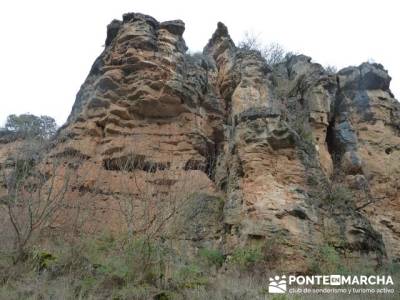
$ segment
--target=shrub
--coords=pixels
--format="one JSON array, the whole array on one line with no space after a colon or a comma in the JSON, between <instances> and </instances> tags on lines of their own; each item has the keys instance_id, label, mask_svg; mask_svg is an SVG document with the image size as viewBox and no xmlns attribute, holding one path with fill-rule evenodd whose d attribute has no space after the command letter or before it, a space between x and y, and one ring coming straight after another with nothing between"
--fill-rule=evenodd
<instances>
[{"instance_id":1,"label":"shrub","mask_svg":"<svg viewBox=\"0 0 400 300\"><path fill-rule=\"evenodd\" d=\"M390 263L385 266L385 271L386 269L387 273L395 275L400 275L400 262L393 262L391 263Z\"/></svg>"},{"instance_id":2,"label":"shrub","mask_svg":"<svg viewBox=\"0 0 400 300\"><path fill-rule=\"evenodd\" d=\"M171 251L161 243L155 240L151 241L147 239L138 238L133 240L128 240L127 244L124 248L125 262L129 269L127 280L135 281L141 283L146 282L144 283L155 284L160 279L164 278L165 274L166 262L168 259Z\"/></svg>"},{"instance_id":3,"label":"shrub","mask_svg":"<svg viewBox=\"0 0 400 300\"><path fill-rule=\"evenodd\" d=\"M240 267L250 267L256 263L262 261L263 257L262 251L261 247L245 247L241 248L237 248L233 253L231 259L232 262Z\"/></svg>"},{"instance_id":4,"label":"shrub","mask_svg":"<svg viewBox=\"0 0 400 300\"><path fill-rule=\"evenodd\" d=\"M318 186L319 182L320 184L320 179L318 175L313 173L307 176L307 184L311 185L312 186Z\"/></svg>"},{"instance_id":5,"label":"shrub","mask_svg":"<svg viewBox=\"0 0 400 300\"><path fill-rule=\"evenodd\" d=\"M104 277L119 277L127 283L144 284L144 283L155 284L157 280L163 277L165 272L165 263L168 253L167 249L155 241L150 241L140 238L122 238L118 241L110 235L103 235L98 238L87 241L83 251L84 251L90 263L94 268L96 272Z\"/></svg>"},{"instance_id":6,"label":"shrub","mask_svg":"<svg viewBox=\"0 0 400 300\"><path fill-rule=\"evenodd\" d=\"M217 267L221 267L224 261L224 256L221 252L221 251L215 249L211 249L203 248L204 249L200 249L199 254L200 258L204 260L205 261L207 265L211 266L215 265Z\"/></svg>"},{"instance_id":7,"label":"shrub","mask_svg":"<svg viewBox=\"0 0 400 300\"><path fill-rule=\"evenodd\" d=\"M334 204L347 203L351 201L353 197L352 191L351 190L347 188L342 186L337 186L339 187L332 187L328 194L327 195L325 200L330 203Z\"/></svg>"},{"instance_id":8,"label":"shrub","mask_svg":"<svg viewBox=\"0 0 400 300\"><path fill-rule=\"evenodd\" d=\"M208 282L207 277L206 277L198 266L194 264L190 264L182 267L178 269L175 273L173 277L173 281L175 286L179 288L194 288L199 286L206 285Z\"/></svg>"},{"instance_id":9,"label":"shrub","mask_svg":"<svg viewBox=\"0 0 400 300\"><path fill-rule=\"evenodd\" d=\"M34 271L40 272L47 269L53 264L56 259L56 257L52 254L48 252L38 249L33 249L31 256L32 263Z\"/></svg>"},{"instance_id":10,"label":"shrub","mask_svg":"<svg viewBox=\"0 0 400 300\"><path fill-rule=\"evenodd\" d=\"M308 121L308 117L306 116L299 116L292 120L291 119L290 125L292 129L296 132L298 136L301 140L301 142L309 144L313 146L314 144L314 139L312 131Z\"/></svg>"},{"instance_id":11,"label":"shrub","mask_svg":"<svg viewBox=\"0 0 400 300\"><path fill-rule=\"evenodd\" d=\"M341 259L339 254L334 247L327 244L323 244L325 245L320 246L312 256L310 263L310 271L315 274L330 274L341 273L345 272Z\"/></svg>"},{"instance_id":12,"label":"shrub","mask_svg":"<svg viewBox=\"0 0 400 300\"><path fill-rule=\"evenodd\" d=\"M279 267L280 262L284 255L281 250L286 247L284 238L281 234L280 236L277 235L267 240L265 244L262 248L263 259L266 263L269 268L273 268L275 266Z\"/></svg>"}]
</instances>

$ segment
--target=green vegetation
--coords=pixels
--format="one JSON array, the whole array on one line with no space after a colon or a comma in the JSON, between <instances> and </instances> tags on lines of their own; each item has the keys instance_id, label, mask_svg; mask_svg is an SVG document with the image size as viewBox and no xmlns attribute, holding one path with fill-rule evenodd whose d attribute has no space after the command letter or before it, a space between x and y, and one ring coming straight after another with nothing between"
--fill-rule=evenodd
<instances>
[{"instance_id":1,"label":"green vegetation","mask_svg":"<svg viewBox=\"0 0 400 300\"><path fill-rule=\"evenodd\" d=\"M233 252L228 258L229 265L237 268L241 272L250 270L252 271L256 270L261 274L266 274L270 270L277 268L284 255L282 251L285 247L284 243L285 243L284 233L277 235L267 239L256 239L250 240L248 244L237 248Z\"/></svg>"},{"instance_id":2,"label":"green vegetation","mask_svg":"<svg viewBox=\"0 0 400 300\"><path fill-rule=\"evenodd\" d=\"M252 266L257 263L261 262L263 259L263 254L262 249L261 247L251 246L253 247L248 246L246 247L236 248L231 257L231 262L237 265L242 268L248 268Z\"/></svg>"},{"instance_id":3,"label":"green vegetation","mask_svg":"<svg viewBox=\"0 0 400 300\"><path fill-rule=\"evenodd\" d=\"M336 186L338 187L333 187L327 195L325 199L327 203L334 203L338 204L343 203L348 203L352 201L353 195L351 190L343 186Z\"/></svg>"},{"instance_id":4,"label":"green vegetation","mask_svg":"<svg viewBox=\"0 0 400 300\"><path fill-rule=\"evenodd\" d=\"M56 259L52 254L45 251L41 251L40 249L33 249L31 255L31 260L33 268L36 272L40 272L42 271L50 268L52 264Z\"/></svg>"},{"instance_id":5,"label":"green vegetation","mask_svg":"<svg viewBox=\"0 0 400 300\"><path fill-rule=\"evenodd\" d=\"M55 133L57 129L57 124L53 118L45 115L39 117L31 114L25 114L17 115L13 114L8 116L5 126L5 130L14 133L23 138L38 138L48 139L52 137Z\"/></svg>"},{"instance_id":6,"label":"green vegetation","mask_svg":"<svg viewBox=\"0 0 400 300\"><path fill-rule=\"evenodd\" d=\"M220 251L216 249L210 249L204 248L199 250L199 257L205 261L208 266L212 266L221 267L224 262L225 259L224 256L221 251Z\"/></svg>"},{"instance_id":7,"label":"green vegetation","mask_svg":"<svg viewBox=\"0 0 400 300\"><path fill-rule=\"evenodd\" d=\"M310 272L313 274L336 274L343 271L343 267L340 256L336 249L332 246L326 244L319 247L313 254L310 263Z\"/></svg>"},{"instance_id":8,"label":"green vegetation","mask_svg":"<svg viewBox=\"0 0 400 300\"><path fill-rule=\"evenodd\" d=\"M258 280L253 273L244 272L261 265L265 268L265 262L268 258L265 244L278 245L263 242L258 245L244 246L236 249L226 265L222 253L216 249L201 248L195 258L182 257L163 242L154 240L150 242L143 237L137 236L133 238L125 235L115 236L108 233L90 237L81 236L66 242L58 239L32 249L27 260L14 265L2 255L0 262L0 299L174 299L265 299L303 299L281 296L268 297L264 274ZM400 275L400 264L394 264L386 266L379 270L367 269L367 266L352 265L344 259L334 247L329 245L323 245L309 257L313 257L311 272L315 274L375 274L373 273ZM223 265L232 271L219 273L211 270L210 266L219 267Z\"/></svg>"},{"instance_id":9,"label":"green vegetation","mask_svg":"<svg viewBox=\"0 0 400 300\"><path fill-rule=\"evenodd\" d=\"M292 127L296 132L301 139L302 142L310 144L313 146L314 144L314 138L312 132L312 131L309 125L308 116L304 115L302 116L297 117L290 122Z\"/></svg>"},{"instance_id":10,"label":"green vegetation","mask_svg":"<svg viewBox=\"0 0 400 300\"><path fill-rule=\"evenodd\" d=\"M193 263L191 264L182 266L175 272L172 278L173 285L179 289L186 288L194 288L198 286L205 285L208 283L208 279L205 275L205 272L201 270L199 266Z\"/></svg>"},{"instance_id":11,"label":"green vegetation","mask_svg":"<svg viewBox=\"0 0 400 300\"><path fill-rule=\"evenodd\" d=\"M101 234L94 237L89 236L71 239L67 243L63 240L57 239L42 247L37 246L31 249L26 260L13 264L11 260L7 260L3 257L0 262L0 268L2 272L0 278L0 299L6 298L10 299L54 297L58 299L95 299L99 298L122 299L145 299L153 295L159 295L160 299L171 299L172 295L179 293L183 290L196 288L207 285L213 275L210 266L221 267L224 261L224 257L221 252L215 249L202 248L197 257L191 259L180 256L164 242L156 239L150 240L143 236L132 237L127 235L114 236L110 234ZM37 289L23 288L19 285L37 281L41 283ZM61 281L65 283L64 295L60 296L60 291L55 288Z\"/></svg>"}]
</instances>

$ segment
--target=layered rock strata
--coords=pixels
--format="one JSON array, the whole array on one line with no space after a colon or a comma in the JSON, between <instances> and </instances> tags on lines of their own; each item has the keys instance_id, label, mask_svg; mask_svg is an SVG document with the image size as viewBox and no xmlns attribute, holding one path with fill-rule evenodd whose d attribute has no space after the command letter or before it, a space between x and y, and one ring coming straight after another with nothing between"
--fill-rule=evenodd
<instances>
[{"instance_id":1,"label":"layered rock strata","mask_svg":"<svg viewBox=\"0 0 400 300\"><path fill-rule=\"evenodd\" d=\"M75 167L77 181L69 192L69 199L85 199L85 207L89 212L89 227L100 229L144 231L163 235L177 242L178 248L193 253L200 247L218 247L228 256L237 247L247 244L274 243L282 255L279 267L291 271L306 271L309 257L320 244L329 243L352 258L373 257L378 264L384 259L400 260L400 194L398 180L400 173L400 106L389 89L390 77L381 65L365 63L357 67L348 67L333 75L305 55L292 55L278 65L270 66L257 51L238 49L232 40L225 25L220 23L202 53L189 55L182 36L186 27L181 20L160 22L149 16L131 12L108 24L104 51L96 60L79 92L67 122L60 130L49 155L68 161L71 156L81 158Z\"/></svg>"}]
</instances>

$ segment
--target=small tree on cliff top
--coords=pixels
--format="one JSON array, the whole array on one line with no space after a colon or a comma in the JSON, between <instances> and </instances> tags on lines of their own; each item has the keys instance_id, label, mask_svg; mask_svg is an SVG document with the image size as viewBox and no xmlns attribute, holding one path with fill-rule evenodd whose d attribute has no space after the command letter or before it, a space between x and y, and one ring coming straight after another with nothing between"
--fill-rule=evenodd
<instances>
[{"instance_id":1,"label":"small tree on cliff top","mask_svg":"<svg viewBox=\"0 0 400 300\"><path fill-rule=\"evenodd\" d=\"M13 132L20 136L24 138L39 138L48 139L54 135L57 129L57 124L53 118L45 115L39 117L31 114L25 114L17 115L13 114L8 116L5 126L6 130Z\"/></svg>"}]
</instances>

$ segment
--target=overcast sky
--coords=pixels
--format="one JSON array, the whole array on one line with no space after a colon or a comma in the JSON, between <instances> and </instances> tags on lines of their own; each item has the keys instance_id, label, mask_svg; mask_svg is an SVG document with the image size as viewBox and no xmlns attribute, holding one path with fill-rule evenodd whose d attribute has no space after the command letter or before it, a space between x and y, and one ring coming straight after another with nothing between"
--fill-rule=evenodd
<instances>
[{"instance_id":1,"label":"overcast sky","mask_svg":"<svg viewBox=\"0 0 400 300\"><path fill-rule=\"evenodd\" d=\"M395 0L363 1L341 0L323 1L319 0L239 1L204 0L190 1L161 0L157 1L122 0L104 1L100 0L36 1L1 0L0 5L0 57L1 61L0 78L1 92L0 125L4 124L7 115L14 113L19 114L28 112L38 115L49 115L55 118L59 125L64 123L69 114L77 93L96 57L101 53L106 35L106 26L113 18L121 19L124 12L140 12L151 15L159 21L182 19L186 24L185 39L190 51L198 51L202 49L215 30L217 21L221 21L226 24L234 41L240 40L246 30L256 33L265 42L280 42L287 50L303 53L312 57L314 61L325 65L334 65L340 68L350 65L357 65L371 59L384 65L392 78L391 88L397 99L400 99L400 44L399 40L400 20L400 2Z\"/></svg>"}]
</instances>

